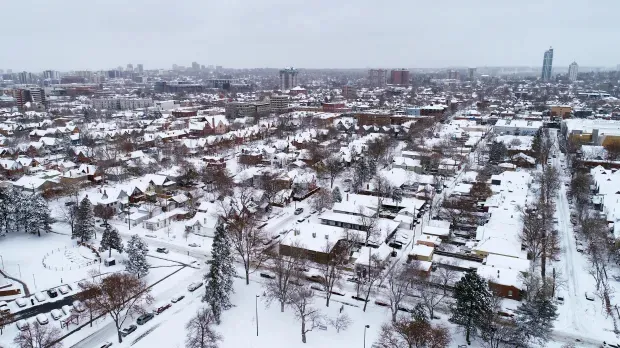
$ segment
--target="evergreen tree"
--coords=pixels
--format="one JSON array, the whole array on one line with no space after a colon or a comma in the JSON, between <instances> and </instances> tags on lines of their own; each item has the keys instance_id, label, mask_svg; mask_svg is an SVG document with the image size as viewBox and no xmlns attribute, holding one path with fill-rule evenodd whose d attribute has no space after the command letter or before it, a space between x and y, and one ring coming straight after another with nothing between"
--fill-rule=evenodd
<instances>
[{"instance_id":1,"label":"evergreen tree","mask_svg":"<svg viewBox=\"0 0 620 348\"><path fill-rule=\"evenodd\" d=\"M145 242L136 234L131 236L131 238L127 245L126 251L128 256L128 260L126 262L126 270L130 273L137 275L139 277L146 275L149 271L149 265L146 259L146 256L148 252L148 248Z\"/></svg>"},{"instance_id":2,"label":"evergreen tree","mask_svg":"<svg viewBox=\"0 0 620 348\"><path fill-rule=\"evenodd\" d=\"M486 318L491 312L491 295L489 292L486 281L482 278L474 271L466 272L464 277L455 284L454 295L456 302L452 309L452 320L459 325L463 326L466 331L466 342L471 345L470 335L475 334L478 329L484 324Z\"/></svg>"},{"instance_id":3,"label":"evergreen tree","mask_svg":"<svg viewBox=\"0 0 620 348\"><path fill-rule=\"evenodd\" d=\"M76 217L76 221L74 231L72 238L79 238L83 242L90 240L93 236L95 232L95 224L92 205L86 196L80 203L78 209Z\"/></svg>"},{"instance_id":4,"label":"evergreen tree","mask_svg":"<svg viewBox=\"0 0 620 348\"><path fill-rule=\"evenodd\" d=\"M100 244L102 249L109 249L109 257L111 257L111 250L114 249L121 253L123 252L124 247L122 241L119 234L117 230L112 228L109 224L105 226L105 229L102 235L101 244Z\"/></svg>"},{"instance_id":5,"label":"evergreen tree","mask_svg":"<svg viewBox=\"0 0 620 348\"><path fill-rule=\"evenodd\" d=\"M230 301L230 295L233 291L233 278L236 273L233 263L234 260L230 249L230 245L224 227L221 223L216 230L212 246L212 258L209 272L205 275L206 291L202 301L209 303L213 312L217 323L219 324L221 320L221 312L230 308L232 305Z\"/></svg>"},{"instance_id":6,"label":"evergreen tree","mask_svg":"<svg viewBox=\"0 0 620 348\"><path fill-rule=\"evenodd\" d=\"M541 149L542 145L542 141L543 135L542 128L538 129L536 133L534 134L531 147L532 152L537 162L539 162Z\"/></svg>"},{"instance_id":7,"label":"evergreen tree","mask_svg":"<svg viewBox=\"0 0 620 348\"><path fill-rule=\"evenodd\" d=\"M489 151L489 160L493 162L500 162L504 160L507 155L507 149L504 143L495 141L491 144Z\"/></svg>"},{"instance_id":8,"label":"evergreen tree","mask_svg":"<svg viewBox=\"0 0 620 348\"><path fill-rule=\"evenodd\" d=\"M337 186L333 189L332 194L332 198L333 202L342 202L342 195L338 186Z\"/></svg>"},{"instance_id":9,"label":"evergreen tree","mask_svg":"<svg viewBox=\"0 0 620 348\"><path fill-rule=\"evenodd\" d=\"M524 342L532 342L544 346L549 339L553 328L553 324L557 317L557 307L550 299L543 296L536 296L536 297L524 302L517 308L516 312L517 316L515 321L518 329L517 331L521 336Z\"/></svg>"},{"instance_id":10,"label":"evergreen tree","mask_svg":"<svg viewBox=\"0 0 620 348\"><path fill-rule=\"evenodd\" d=\"M40 238L42 229L46 233L51 232L51 224L54 222L50 215L50 210L48 205L44 198L40 195L36 195L31 201L31 205L35 208L32 211L32 221L28 224L33 227L32 233L37 233Z\"/></svg>"}]
</instances>

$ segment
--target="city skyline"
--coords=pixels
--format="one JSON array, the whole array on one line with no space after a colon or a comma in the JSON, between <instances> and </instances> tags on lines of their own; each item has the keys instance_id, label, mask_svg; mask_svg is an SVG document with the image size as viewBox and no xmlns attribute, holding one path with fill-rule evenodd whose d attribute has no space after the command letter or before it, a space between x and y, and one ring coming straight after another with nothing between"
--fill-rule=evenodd
<instances>
[{"instance_id":1,"label":"city skyline","mask_svg":"<svg viewBox=\"0 0 620 348\"><path fill-rule=\"evenodd\" d=\"M140 61L147 67L168 67L177 62L193 61L235 68L246 68L295 66L313 68L421 67L432 68L455 66L536 66L540 64L540 52L551 45L558 51L555 66L568 66L573 60L581 62L581 66L615 66L620 59L617 47L604 40L592 40L593 37L609 38L618 36L620 29L613 16L620 10L620 3L608 2L594 6L575 1L571 6L556 6L531 0L514 4L497 3L489 0L479 0L476 5L453 2L449 4L399 2L392 6L367 1L361 2L353 12L350 7L321 0L310 5L296 1L282 4L272 0L263 1L258 5L243 1L216 3L181 1L172 6L161 0L122 3L118 0L103 4L67 0L61 3L39 1L35 4L24 2L11 2L3 5L4 13L29 13L25 23L22 16L8 16L0 25L6 35L3 42L14 51L0 57L0 68L17 70L40 71L52 68L61 71L109 68L120 62ZM416 28L435 28L428 32L411 30L409 21L394 20L397 13L426 13L430 15L416 16ZM539 19L549 14L562 21L544 21ZM512 18L523 25L511 26L504 24ZM204 14L211 14L208 21L204 21ZM329 54L325 52L340 52L344 54Z\"/></svg>"}]
</instances>

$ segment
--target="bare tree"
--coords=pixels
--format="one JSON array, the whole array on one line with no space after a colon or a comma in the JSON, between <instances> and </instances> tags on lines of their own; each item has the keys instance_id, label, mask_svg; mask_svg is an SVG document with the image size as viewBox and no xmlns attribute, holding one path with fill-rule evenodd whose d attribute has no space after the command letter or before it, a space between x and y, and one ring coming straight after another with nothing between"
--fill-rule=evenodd
<instances>
[{"instance_id":1,"label":"bare tree","mask_svg":"<svg viewBox=\"0 0 620 348\"><path fill-rule=\"evenodd\" d=\"M335 180L342 172L344 168L341 158L335 155L332 155L323 161L323 163L319 171L325 173L329 176L330 182L330 189L333 189L333 185Z\"/></svg>"},{"instance_id":2,"label":"bare tree","mask_svg":"<svg viewBox=\"0 0 620 348\"><path fill-rule=\"evenodd\" d=\"M334 318L329 320L330 325L336 329L338 334L341 330L344 331L352 324L352 320L351 319L346 312L341 312Z\"/></svg>"},{"instance_id":3,"label":"bare tree","mask_svg":"<svg viewBox=\"0 0 620 348\"><path fill-rule=\"evenodd\" d=\"M428 312L430 320L434 319L434 312L437 306L440 305L446 296L445 291L438 289L429 282L425 281L420 281L416 284L416 288L421 299L421 303Z\"/></svg>"},{"instance_id":4,"label":"bare tree","mask_svg":"<svg viewBox=\"0 0 620 348\"><path fill-rule=\"evenodd\" d=\"M458 265L458 261L450 261L447 263L439 266L437 270L433 276L433 282L439 284L443 290L444 295L448 295L448 290L451 284L452 284L459 280L461 276L460 272L455 269Z\"/></svg>"},{"instance_id":5,"label":"bare tree","mask_svg":"<svg viewBox=\"0 0 620 348\"><path fill-rule=\"evenodd\" d=\"M383 270L387 263L387 261L381 258L376 254L370 254L369 261L366 269L366 273L365 277L361 283L361 289L364 295L364 304L363 311L365 312L371 294L374 289L375 285L380 281ZM372 248L367 248L369 249L369 254Z\"/></svg>"},{"instance_id":6,"label":"bare tree","mask_svg":"<svg viewBox=\"0 0 620 348\"><path fill-rule=\"evenodd\" d=\"M404 298L409 295L409 291L413 284L415 279L415 269L416 265L399 264L392 269L387 278L387 287L386 294L389 299L392 316L392 322L396 322L399 309Z\"/></svg>"},{"instance_id":7,"label":"bare tree","mask_svg":"<svg viewBox=\"0 0 620 348\"><path fill-rule=\"evenodd\" d=\"M295 242L289 249L293 251L291 255L286 256L279 253L271 259L272 266L270 268L276 276L272 279L268 279L264 285L268 303L272 301L279 301L281 312L284 312L285 306L289 300L290 295L292 288L299 285L295 285L301 277L305 264L304 255L298 250L302 250L302 246Z\"/></svg>"},{"instance_id":8,"label":"bare tree","mask_svg":"<svg viewBox=\"0 0 620 348\"><path fill-rule=\"evenodd\" d=\"M252 271L257 269L267 258L263 242L266 238L264 231L258 228L260 213L253 201L253 190L248 187L242 187L226 200L220 201L221 212L222 216L228 227L228 236L233 249L242 262L245 271L246 285L249 285L249 276Z\"/></svg>"},{"instance_id":9,"label":"bare tree","mask_svg":"<svg viewBox=\"0 0 620 348\"><path fill-rule=\"evenodd\" d=\"M41 325L37 322L33 322L28 324L27 328L22 331L20 330L13 342L20 348L60 348L64 345L58 340L61 336L61 331L56 327L49 325Z\"/></svg>"},{"instance_id":10,"label":"bare tree","mask_svg":"<svg viewBox=\"0 0 620 348\"><path fill-rule=\"evenodd\" d=\"M444 348L449 346L451 340L449 330L442 326L433 326L428 322L424 320L419 320L406 318L402 318L393 323L387 323L382 326L378 343L380 347L389 348Z\"/></svg>"},{"instance_id":11,"label":"bare tree","mask_svg":"<svg viewBox=\"0 0 620 348\"><path fill-rule=\"evenodd\" d=\"M315 210L320 212L324 210L329 209L333 206L333 198L331 192L325 189L321 189L315 193L312 198L311 202L311 207Z\"/></svg>"},{"instance_id":12,"label":"bare tree","mask_svg":"<svg viewBox=\"0 0 620 348\"><path fill-rule=\"evenodd\" d=\"M85 291L91 291L95 294L91 299L93 308L102 313L109 314L114 322L117 331L119 343L123 342L120 330L126 319L137 313L144 313L146 308L145 305L149 305L153 302L153 298L150 294L150 290L143 279L138 278L134 275L126 273L114 273L103 278L96 282L94 281L86 284Z\"/></svg>"},{"instance_id":13,"label":"bare tree","mask_svg":"<svg viewBox=\"0 0 620 348\"><path fill-rule=\"evenodd\" d=\"M518 334L516 325L509 319L500 315L499 313L501 309L501 298L492 292L490 300L491 311L485 319L480 331L482 340L481 344L485 348L499 348L504 347L507 342L515 345L519 336Z\"/></svg>"},{"instance_id":14,"label":"bare tree","mask_svg":"<svg viewBox=\"0 0 620 348\"><path fill-rule=\"evenodd\" d=\"M15 317L14 314L9 311L2 311L4 312L0 312L0 334L3 334L3 330L5 326L15 321Z\"/></svg>"},{"instance_id":15,"label":"bare tree","mask_svg":"<svg viewBox=\"0 0 620 348\"><path fill-rule=\"evenodd\" d=\"M293 310L296 318L301 322L301 330L302 342L306 344L306 334L311 331L320 326L323 325L324 319L319 309L312 306L314 298L314 291L306 287L301 287L301 286L294 289L291 293L289 305Z\"/></svg>"},{"instance_id":16,"label":"bare tree","mask_svg":"<svg viewBox=\"0 0 620 348\"><path fill-rule=\"evenodd\" d=\"M208 308L200 308L185 326L187 332L186 333L185 348L218 348L218 342L222 340L222 336L217 333L213 330L213 325L215 322L215 318L212 311Z\"/></svg>"},{"instance_id":17,"label":"bare tree","mask_svg":"<svg viewBox=\"0 0 620 348\"><path fill-rule=\"evenodd\" d=\"M326 306L329 307L331 296L334 289L339 283L343 273L342 268L343 264L348 259L348 255L345 250L340 249L336 249L333 243L327 240L324 249L323 247L323 252L333 256L323 264L322 262L319 266L322 277L322 283L326 296Z\"/></svg>"}]
</instances>

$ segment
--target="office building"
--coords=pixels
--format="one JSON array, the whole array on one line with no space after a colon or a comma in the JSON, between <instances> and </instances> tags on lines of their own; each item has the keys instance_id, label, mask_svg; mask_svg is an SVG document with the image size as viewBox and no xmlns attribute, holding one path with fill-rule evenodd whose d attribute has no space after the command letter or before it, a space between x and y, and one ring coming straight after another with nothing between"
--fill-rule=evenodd
<instances>
[{"instance_id":1,"label":"office building","mask_svg":"<svg viewBox=\"0 0 620 348\"><path fill-rule=\"evenodd\" d=\"M58 71L50 70L45 70L43 73L44 80L45 79L59 80L59 75Z\"/></svg>"},{"instance_id":2,"label":"office building","mask_svg":"<svg viewBox=\"0 0 620 348\"><path fill-rule=\"evenodd\" d=\"M137 71L139 74L143 74L144 72L143 64L137 64Z\"/></svg>"},{"instance_id":3,"label":"office building","mask_svg":"<svg viewBox=\"0 0 620 348\"><path fill-rule=\"evenodd\" d=\"M391 84L393 85L404 86L409 85L409 77L410 73L408 70L404 69L397 69L395 70L391 70Z\"/></svg>"},{"instance_id":4,"label":"office building","mask_svg":"<svg viewBox=\"0 0 620 348\"><path fill-rule=\"evenodd\" d=\"M18 89L14 90L14 96L16 100L18 108L21 110L23 110L26 103L30 102L32 103L45 104L45 94L42 88L33 87L31 88L26 88Z\"/></svg>"},{"instance_id":5,"label":"office building","mask_svg":"<svg viewBox=\"0 0 620 348\"><path fill-rule=\"evenodd\" d=\"M192 70L197 71L201 70L200 69L200 64L196 62L192 62L191 67L192 65Z\"/></svg>"},{"instance_id":6,"label":"office building","mask_svg":"<svg viewBox=\"0 0 620 348\"><path fill-rule=\"evenodd\" d=\"M92 104L94 109L121 110L131 110L144 108L149 107L154 105L153 99L147 98L122 98L114 97L112 98L97 98L92 100Z\"/></svg>"},{"instance_id":7,"label":"office building","mask_svg":"<svg viewBox=\"0 0 620 348\"><path fill-rule=\"evenodd\" d=\"M296 86L297 86L298 81L297 80L298 71L292 67L284 69L283 69L279 71L280 79L280 89L283 90L287 90L291 89Z\"/></svg>"},{"instance_id":8,"label":"office building","mask_svg":"<svg viewBox=\"0 0 620 348\"><path fill-rule=\"evenodd\" d=\"M21 84L31 84L35 82L35 79L33 74L29 72L24 71L19 73L18 74L18 82Z\"/></svg>"},{"instance_id":9,"label":"office building","mask_svg":"<svg viewBox=\"0 0 620 348\"><path fill-rule=\"evenodd\" d=\"M573 82L577 80L578 70L579 68L577 63L575 62L574 62L569 65L568 75L569 81Z\"/></svg>"},{"instance_id":10,"label":"office building","mask_svg":"<svg viewBox=\"0 0 620 348\"><path fill-rule=\"evenodd\" d=\"M542 73L541 77L543 81L547 81L551 79L552 75L553 50L554 49L550 47L550 49L546 51L545 50L543 62Z\"/></svg>"},{"instance_id":11,"label":"office building","mask_svg":"<svg viewBox=\"0 0 620 348\"><path fill-rule=\"evenodd\" d=\"M476 68L468 68L468 76L470 81L474 81L475 79Z\"/></svg>"},{"instance_id":12,"label":"office building","mask_svg":"<svg viewBox=\"0 0 620 348\"><path fill-rule=\"evenodd\" d=\"M133 64L129 63L131 64L127 64L126 69L126 71L133 72L134 69Z\"/></svg>"},{"instance_id":13,"label":"office building","mask_svg":"<svg viewBox=\"0 0 620 348\"><path fill-rule=\"evenodd\" d=\"M458 80L459 78L459 72L455 70L448 70L448 74L447 78L449 79Z\"/></svg>"},{"instance_id":14,"label":"office building","mask_svg":"<svg viewBox=\"0 0 620 348\"><path fill-rule=\"evenodd\" d=\"M346 85L342 87L342 96L346 99L350 100L351 99L356 99L357 97L357 91L355 87L354 86Z\"/></svg>"},{"instance_id":15,"label":"office building","mask_svg":"<svg viewBox=\"0 0 620 348\"><path fill-rule=\"evenodd\" d=\"M369 72L369 83L371 87L384 87L387 83L387 71L383 69L370 69Z\"/></svg>"}]
</instances>

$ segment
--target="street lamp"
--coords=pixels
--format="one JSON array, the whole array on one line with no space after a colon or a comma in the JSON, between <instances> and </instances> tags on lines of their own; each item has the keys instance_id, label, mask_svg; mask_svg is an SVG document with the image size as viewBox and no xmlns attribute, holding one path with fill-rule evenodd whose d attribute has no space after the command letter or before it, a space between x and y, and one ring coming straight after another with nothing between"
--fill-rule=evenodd
<instances>
[{"instance_id":1,"label":"street lamp","mask_svg":"<svg viewBox=\"0 0 620 348\"><path fill-rule=\"evenodd\" d=\"M256 295L256 303L255 307L256 313L256 332L258 338L259 332L258 315L258 311L257 306L259 295Z\"/></svg>"},{"instance_id":2,"label":"street lamp","mask_svg":"<svg viewBox=\"0 0 620 348\"><path fill-rule=\"evenodd\" d=\"M366 340L366 328L367 330L370 326L369 325L365 325L364 330L364 345L363 347L365 348Z\"/></svg>"}]
</instances>

